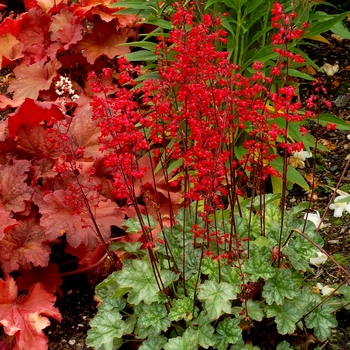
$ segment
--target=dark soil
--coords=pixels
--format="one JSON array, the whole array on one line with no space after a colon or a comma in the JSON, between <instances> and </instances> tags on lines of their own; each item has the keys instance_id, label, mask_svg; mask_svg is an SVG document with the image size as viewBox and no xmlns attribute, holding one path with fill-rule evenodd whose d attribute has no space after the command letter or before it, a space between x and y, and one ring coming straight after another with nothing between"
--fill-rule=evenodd
<instances>
[{"instance_id":1,"label":"dark soil","mask_svg":"<svg viewBox=\"0 0 350 350\"><path fill-rule=\"evenodd\" d=\"M56 306L62 314L62 319L61 324L51 319L51 325L44 330L49 340L49 350L83 350L94 349L85 344L85 341L89 327L89 323L97 311L96 303L94 301L94 289L84 274L79 274L65 277L61 289L64 296L58 298Z\"/></svg>"}]
</instances>

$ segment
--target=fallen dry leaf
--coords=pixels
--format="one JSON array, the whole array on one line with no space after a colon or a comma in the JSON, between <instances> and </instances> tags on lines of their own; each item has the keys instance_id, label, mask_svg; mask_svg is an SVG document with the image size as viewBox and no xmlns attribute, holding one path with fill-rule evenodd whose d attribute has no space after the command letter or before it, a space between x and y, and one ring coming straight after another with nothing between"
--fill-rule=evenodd
<instances>
[{"instance_id":1,"label":"fallen dry leaf","mask_svg":"<svg viewBox=\"0 0 350 350\"><path fill-rule=\"evenodd\" d=\"M331 37L337 41L339 45L340 44L341 45L344 39L344 38L341 37L335 34L332 34Z\"/></svg>"},{"instance_id":2,"label":"fallen dry leaf","mask_svg":"<svg viewBox=\"0 0 350 350\"><path fill-rule=\"evenodd\" d=\"M310 191L307 196L308 200L312 202L317 202L319 198L317 194L313 192L311 193Z\"/></svg>"},{"instance_id":3,"label":"fallen dry leaf","mask_svg":"<svg viewBox=\"0 0 350 350\"><path fill-rule=\"evenodd\" d=\"M319 141L320 143L331 151L333 151L337 148L336 145L335 145L330 141L326 139L320 139Z\"/></svg>"},{"instance_id":4,"label":"fallen dry leaf","mask_svg":"<svg viewBox=\"0 0 350 350\"><path fill-rule=\"evenodd\" d=\"M342 81L342 78L341 77L337 77L332 83L332 87L335 89L339 87Z\"/></svg>"},{"instance_id":5,"label":"fallen dry leaf","mask_svg":"<svg viewBox=\"0 0 350 350\"><path fill-rule=\"evenodd\" d=\"M317 71L310 65L308 65L299 69L302 73L305 73L313 76L317 74Z\"/></svg>"},{"instance_id":6,"label":"fallen dry leaf","mask_svg":"<svg viewBox=\"0 0 350 350\"><path fill-rule=\"evenodd\" d=\"M290 156L289 159L289 164L294 168L304 169L305 165L303 160L300 159L293 156Z\"/></svg>"},{"instance_id":7,"label":"fallen dry leaf","mask_svg":"<svg viewBox=\"0 0 350 350\"><path fill-rule=\"evenodd\" d=\"M308 173L310 174L305 174L304 177L306 180L310 185L310 186L314 188L314 189L319 187L319 184L317 179L314 175L313 173Z\"/></svg>"}]
</instances>

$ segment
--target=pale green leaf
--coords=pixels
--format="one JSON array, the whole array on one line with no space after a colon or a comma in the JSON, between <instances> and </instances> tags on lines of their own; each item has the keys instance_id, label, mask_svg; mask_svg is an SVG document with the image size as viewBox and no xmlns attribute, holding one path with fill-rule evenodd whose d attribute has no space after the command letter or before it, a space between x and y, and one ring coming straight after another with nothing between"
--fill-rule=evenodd
<instances>
[{"instance_id":1,"label":"pale green leaf","mask_svg":"<svg viewBox=\"0 0 350 350\"><path fill-rule=\"evenodd\" d=\"M131 233L137 234L141 232L142 232L142 227L139 219L137 218L130 218L126 220L125 220L123 224L123 226L126 232ZM153 217L149 215L146 215L142 214L142 220L145 225L150 227L150 230L152 230L156 227L156 223Z\"/></svg>"},{"instance_id":2,"label":"pale green leaf","mask_svg":"<svg viewBox=\"0 0 350 350\"><path fill-rule=\"evenodd\" d=\"M117 280L116 276L116 272L112 272L109 276L96 286L95 291L96 295L102 303L105 299L109 299L114 292L118 287L119 286Z\"/></svg>"},{"instance_id":3,"label":"pale green leaf","mask_svg":"<svg viewBox=\"0 0 350 350\"><path fill-rule=\"evenodd\" d=\"M98 310L102 312L115 312L123 310L126 305L126 303L125 299L121 298L111 298L111 297L104 300L102 305L100 306L99 306Z\"/></svg>"},{"instance_id":4,"label":"pale green leaf","mask_svg":"<svg viewBox=\"0 0 350 350\"><path fill-rule=\"evenodd\" d=\"M342 130L350 130L350 124L348 123L344 120L332 114L328 113L323 113L319 115L319 123L324 126L328 123L332 123L337 125L337 129Z\"/></svg>"},{"instance_id":5,"label":"pale green leaf","mask_svg":"<svg viewBox=\"0 0 350 350\"><path fill-rule=\"evenodd\" d=\"M250 343L245 344L243 340L235 344L230 347L230 350L262 350L259 347L255 346L254 346Z\"/></svg>"},{"instance_id":6,"label":"pale green leaf","mask_svg":"<svg viewBox=\"0 0 350 350\"><path fill-rule=\"evenodd\" d=\"M240 277L236 267L227 265L228 264L225 264L221 266L221 280L224 282L228 283L233 287L234 293L238 294L241 290L241 285L242 281ZM216 275L216 279L217 277L219 275Z\"/></svg>"},{"instance_id":7,"label":"pale green leaf","mask_svg":"<svg viewBox=\"0 0 350 350\"><path fill-rule=\"evenodd\" d=\"M189 321L192 319L193 305L194 301L187 297L183 297L185 298L177 299L172 301L172 307L170 311L168 316L171 321L179 321L180 319L184 319L185 321ZM197 317L198 311L198 307L195 307L194 317Z\"/></svg>"},{"instance_id":8,"label":"pale green leaf","mask_svg":"<svg viewBox=\"0 0 350 350\"><path fill-rule=\"evenodd\" d=\"M171 323L167 315L167 311L164 304L154 303L150 305L144 305L143 310L137 321L136 330L135 329L136 338L143 339L153 335L159 334L163 331L164 332L168 329Z\"/></svg>"},{"instance_id":9,"label":"pale green leaf","mask_svg":"<svg viewBox=\"0 0 350 350\"><path fill-rule=\"evenodd\" d=\"M267 317L275 317L275 321L277 325L278 332L281 334L293 333L296 328L296 323L303 315L303 311L296 306L296 302L289 301L285 301L281 306L275 304L266 307Z\"/></svg>"},{"instance_id":10,"label":"pale green leaf","mask_svg":"<svg viewBox=\"0 0 350 350\"><path fill-rule=\"evenodd\" d=\"M198 300L204 300L206 309L210 318L214 319L218 319L223 313L231 314L231 304L230 300L235 299L237 294L235 292L233 286L225 282L218 283L210 280L206 280L205 283L199 286Z\"/></svg>"},{"instance_id":11,"label":"pale green leaf","mask_svg":"<svg viewBox=\"0 0 350 350\"><path fill-rule=\"evenodd\" d=\"M276 348L276 350L293 350L293 349L287 341L282 341L284 342L279 343Z\"/></svg>"},{"instance_id":12,"label":"pale green leaf","mask_svg":"<svg viewBox=\"0 0 350 350\"><path fill-rule=\"evenodd\" d=\"M183 337L187 339L192 343L193 347L193 348L197 348L199 344L203 348L207 349L215 344L214 327L209 324L211 323L202 323L204 324L199 324L194 327L192 326L188 328L187 329L183 335Z\"/></svg>"},{"instance_id":13,"label":"pale green leaf","mask_svg":"<svg viewBox=\"0 0 350 350\"><path fill-rule=\"evenodd\" d=\"M229 344L234 344L241 341L242 339L242 330L239 326L239 320L234 318L226 318L218 324L217 328L216 343L216 348L219 350L225 350L227 349Z\"/></svg>"},{"instance_id":14,"label":"pale green leaf","mask_svg":"<svg viewBox=\"0 0 350 350\"><path fill-rule=\"evenodd\" d=\"M124 334L132 334L134 332L134 328L137 320L137 316L134 314L132 314L132 315L126 318L125 321L125 325Z\"/></svg>"},{"instance_id":15,"label":"pale green leaf","mask_svg":"<svg viewBox=\"0 0 350 350\"><path fill-rule=\"evenodd\" d=\"M172 338L168 340L168 343L164 345L164 350L194 350L193 347L193 345L188 338L178 337L174 338Z\"/></svg>"},{"instance_id":16,"label":"pale green leaf","mask_svg":"<svg viewBox=\"0 0 350 350\"><path fill-rule=\"evenodd\" d=\"M271 265L271 250L265 247L258 249L254 246L251 250L250 256L247 260L243 266L244 271L253 282L257 281L261 278L267 280L273 277L275 270Z\"/></svg>"},{"instance_id":17,"label":"pale green leaf","mask_svg":"<svg viewBox=\"0 0 350 350\"><path fill-rule=\"evenodd\" d=\"M308 328L314 328L314 333L316 337L317 337L319 341L325 341L331 334L331 329L337 327L338 323L336 317L333 313L334 310L327 305L323 304L320 306L305 318L305 323Z\"/></svg>"},{"instance_id":18,"label":"pale green leaf","mask_svg":"<svg viewBox=\"0 0 350 350\"><path fill-rule=\"evenodd\" d=\"M161 350L166 342L167 342L167 338L165 336L161 335L156 335L150 337L142 343L142 345L137 349L140 350Z\"/></svg>"},{"instance_id":19,"label":"pale green leaf","mask_svg":"<svg viewBox=\"0 0 350 350\"><path fill-rule=\"evenodd\" d=\"M164 301L164 295L160 293L159 288L153 273L152 267L148 261L133 259L135 260L125 260L123 269L116 274L119 283L121 287L126 288L128 287L133 288L129 291L128 298L128 303L138 305L142 300L147 304L158 301ZM178 277L170 271L165 270L159 272L164 286L166 287Z\"/></svg>"},{"instance_id":20,"label":"pale green leaf","mask_svg":"<svg viewBox=\"0 0 350 350\"><path fill-rule=\"evenodd\" d=\"M257 321L261 321L262 320L264 316L264 312L261 307L259 301L254 301L250 299L248 299L246 303L247 308L248 312L248 316L252 319Z\"/></svg>"},{"instance_id":21,"label":"pale green leaf","mask_svg":"<svg viewBox=\"0 0 350 350\"><path fill-rule=\"evenodd\" d=\"M262 295L266 300L267 304L271 305L271 304L275 303L279 305L283 304L285 298L292 299L300 293L299 288L295 282L291 277L291 271L284 269L276 270L275 275L264 284Z\"/></svg>"},{"instance_id":22,"label":"pale green leaf","mask_svg":"<svg viewBox=\"0 0 350 350\"><path fill-rule=\"evenodd\" d=\"M102 313L98 312L96 316L91 320L90 324L91 328L88 332L88 335L86 339L86 343L91 346L92 346L97 350L114 350L120 348L123 343L122 338L125 326L122 320L122 315L118 311L114 312L104 312Z\"/></svg>"},{"instance_id":23,"label":"pale green leaf","mask_svg":"<svg viewBox=\"0 0 350 350\"><path fill-rule=\"evenodd\" d=\"M112 242L109 247L110 250L112 251L116 251L118 250L126 252L133 254L141 255L145 255L146 254L146 250L141 250L142 242Z\"/></svg>"}]
</instances>

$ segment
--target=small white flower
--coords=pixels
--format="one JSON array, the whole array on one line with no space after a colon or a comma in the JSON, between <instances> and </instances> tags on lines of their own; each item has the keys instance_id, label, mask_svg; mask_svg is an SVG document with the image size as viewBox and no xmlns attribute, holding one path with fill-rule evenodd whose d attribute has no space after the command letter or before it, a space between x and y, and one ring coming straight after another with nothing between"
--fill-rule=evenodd
<instances>
[{"instance_id":1,"label":"small white flower","mask_svg":"<svg viewBox=\"0 0 350 350\"><path fill-rule=\"evenodd\" d=\"M343 213L344 210L350 213L350 202L339 202L340 200L345 198L349 196L343 195L339 195L341 196L337 196L334 200L334 203L330 205L330 209L334 210L334 217L341 217Z\"/></svg>"},{"instance_id":2,"label":"small white flower","mask_svg":"<svg viewBox=\"0 0 350 350\"><path fill-rule=\"evenodd\" d=\"M79 97L79 95L75 94L71 96L71 99L74 101L78 99Z\"/></svg>"},{"instance_id":3,"label":"small white flower","mask_svg":"<svg viewBox=\"0 0 350 350\"><path fill-rule=\"evenodd\" d=\"M305 162L304 164L305 159L312 157L312 153L305 151L297 151L299 152L294 152L292 156L289 159L289 163L292 167L297 168L303 169L305 166Z\"/></svg>"},{"instance_id":4,"label":"small white flower","mask_svg":"<svg viewBox=\"0 0 350 350\"><path fill-rule=\"evenodd\" d=\"M305 159L312 157L312 153L307 151L298 151L293 153L293 157L299 159L303 161L305 161Z\"/></svg>"},{"instance_id":5,"label":"small white flower","mask_svg":"<svg viewBox=\"0 0 350 350\"><path fill-rule=\"evenodd\" d=\"M313 212L315 213L305 213L304 215L304 219L313 222L315 224L316 228L323 228L324 226L323 222L320 227L321 219L320 215L318 211Z\"/></svg>"},{"instance_id":6,"label":"small white flower","mask_svg":"<svg viewBox=\"0 0 350 350\"><path fill-rule=\"evenodd\" d=\"M322 295L326 296L332 293L335 289L336 288L332 288L328 286L329 285L324 286L320 283L317 283L316 285L319 290L320 290Z\"/></svg>"},{"instance_id":7,"label":"small white flower","mask_svg":"<svg viewBox=\"0 0 350 350\"><path fill-rule=\"evenodd\" d=\"M319 256L312 258L310 258L310 264L315 266L319 267L325 263L327 259L327 256L323 253L319 251L317 254Z\"/></svg>"}]
</instances>

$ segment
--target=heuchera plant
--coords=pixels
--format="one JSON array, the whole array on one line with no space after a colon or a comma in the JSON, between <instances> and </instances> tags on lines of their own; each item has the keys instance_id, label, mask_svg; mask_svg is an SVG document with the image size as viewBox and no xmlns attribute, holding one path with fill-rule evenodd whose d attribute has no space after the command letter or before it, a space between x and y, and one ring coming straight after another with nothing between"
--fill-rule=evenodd
<instances>
[{"instance_id":1,"label":"heuchera plant","mask_svg":"<svg viewBox=\"0 0 350 350\"><path fill-rule=\"evenodd\" d=\"M288 84L271 89L276 77L281 78L283 69L301 61L302 57L287 50L287 43L302 35L303 30L288 26L295 13L286 15L282 6L276 2L272 9L274 27L279 31L272 37L274 48L280 58L268 78L261 72L263 65L257 62L252 66L255 72L249 79L240 75L238 66L230 64L227 52L216 51L217 43L226 41L226 33L220 29L220 19L194 11L196 6L176 4L169 39L161 38L157 47L159 79L146 81L141 88L130 89L134 84L135 68L124 59L119 60L119 84L124 86L105 85L102 80L94 85L93 117L101 128L104 164L113 169L113 194L135 208L136 216L125 221L124 226L127 232L141 238L137 241L112 243L111 249L124 253L122 270L113 273L95 289L101 302L86 341L97 349L117 349L130 340L140 341L140 349L179 350L205 348L225 350L258 348L245 342L258 324L263 327L273 320L280 336L273 345L278 349L289 349L290 345L283 336L302 328L305 334L312 331L319 341L325 341L337 323L334 313L340 308L349 307L350 288L345 283L350 273L338 265L347 278L325 297L318 288L309 263L322 252L325 256L334 261L322 248L323 243L313 223L297 217L306 206L297 206L288 211L284 209L287 177L287 156L303 150L303 142L291 142L288 136L290 127L304 118L316 116L312 109L302 115L298 112L302 106L296 99L296 88ZM272 176L283 178L281 209L276 205L277 196L266 195L265 185ZM284 155L280 172L274 165L279 152ZM105 70L100 79L106 79L112 72ZM247 139L240 139L241 130L246 130ZM308 102L314 108L316 97L312 96ZM97 79L93 72L90 79Z\"/></svg>"}]
</instances>

